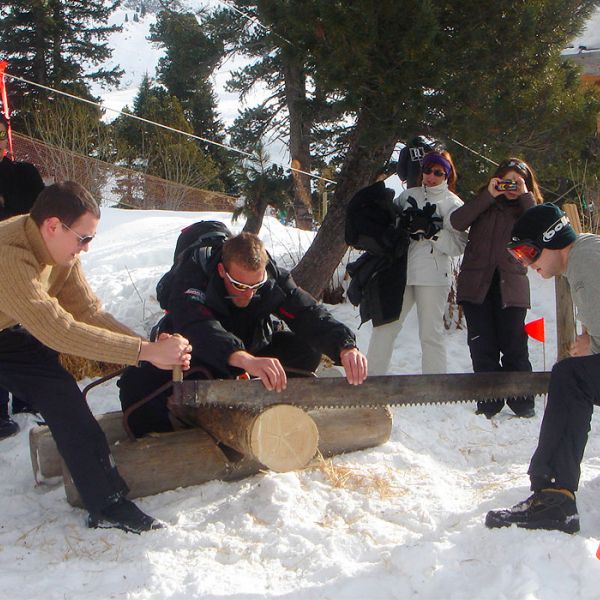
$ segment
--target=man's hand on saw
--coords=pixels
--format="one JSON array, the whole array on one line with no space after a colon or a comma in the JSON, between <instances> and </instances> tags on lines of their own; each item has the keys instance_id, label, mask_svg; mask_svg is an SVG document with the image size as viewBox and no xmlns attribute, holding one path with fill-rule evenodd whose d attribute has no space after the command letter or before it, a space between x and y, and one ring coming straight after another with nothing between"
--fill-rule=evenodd
<instances>
[{"instance_id":1,"label":"man's hand on saw","mask_svg":"<svg viewBox=\"0 0 600 600\"><path fill-rule=\"evenodd\" d=\"M256 357L244 351L235 351L229 358L229 365L245 370L251 377L255 377L260 379L267 390L280 392L287 387L287 377L283 367L277 358L265 357Z\"/></svg>"},{"instance_id":2,"label":"man's hand on saw","mask_svg":"<svg viewBox=\"0 0 600 600\"><path fill-rule=\"evenodd\" d=\"M192 346L190 345L188 340L178 335L173 335L162 332L156 342L142 341L139 357L139 360L144 360L149 362L158 368L166 370L170 370L175 366L181 366L184 371L190 368Z\"/></svg>"},{"instance_id":3,"label":"man's hand on saw","mask_svg":"<svg viewBox=\"0 0 600 600\"><path fill-rule=\"evenodd\" d=\"M353 385L359 385L363 383L367 377L368 371L367 359L365 355L361 353L356 347L352 348L346 348L340 352L340 361L345 370L346 377L348 382Z\"/></svg>"}]
</instances>

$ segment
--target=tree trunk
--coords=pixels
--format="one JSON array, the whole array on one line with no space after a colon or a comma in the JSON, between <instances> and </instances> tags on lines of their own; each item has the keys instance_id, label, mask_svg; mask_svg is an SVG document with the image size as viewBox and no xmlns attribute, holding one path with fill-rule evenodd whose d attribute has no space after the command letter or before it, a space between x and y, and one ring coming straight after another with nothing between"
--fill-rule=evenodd
<instances>
[{"instance_id":1,"label":"tree trunk","mask_svg":"<svg viewBox=\"0 0 600 600\"><path fill-rule=\"evenodd\" d=\"M250 212L247 217L246 222L243 228L243 232L258 234L262 226L266 209L268 205L268 198L262 196L259 200L255 200L250 206L246 205L246 210Z\"/></svg>"},{"instance_id":2,"label":"tree trunk","mask_svg":"<svg viewBox=\"0 0 600 600\"><path fill-rule=\"evenodd\" d=\"M293 168L309 172L311 164L310 157L310 139L312 126L311 119L307 111L305 78L301 64L291 61L285 65L285 92L290 121L289 136L289 145ZM313 224L311 198L311 183L308 175L292 171L292 175L294 187L294 205L296 216L296 224L298 228L305 230L311 230Z\"/></svg>"},{"instance_id":3,"label":"tree trunk","mask_svg":"<svg viewBox=\"0 0 600 600\"><path fill-rule=\"evenodd\" d=\"M364 110L359 117L348 152L341 171L328 212L311 246L293 270L293 277L300 286L317 298L321 297L332 275L339 264L347 248L344 239L344 231L347 205L354 194L373 181L378 171L391 155L397 138L395 131L390 127L385 136L377 138L373 131L381 128L380 122L371 117L369 111ZM374 138L379 141L374 147L370 142Z\"/></svg>"}]
</instances>

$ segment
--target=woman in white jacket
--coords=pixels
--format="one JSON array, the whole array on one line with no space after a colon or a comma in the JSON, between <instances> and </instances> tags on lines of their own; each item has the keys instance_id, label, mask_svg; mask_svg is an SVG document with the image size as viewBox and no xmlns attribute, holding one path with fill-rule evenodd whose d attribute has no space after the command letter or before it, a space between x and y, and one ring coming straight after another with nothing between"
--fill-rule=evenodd
<instances>
[{"instance_id":1,"label":"woman in white jacket","mask_svg":"<svg viewBox=\"0 0 600 600\"><path fill-rule=\"evenodd\" d=\"M369 374L382 376L388 372L395 340L407 315L416 303L422 356L422 374L445 373L447 369L446 351L443 339L443 316L451 281L450 257L462 255L467 239L467 234L454 229L450 223L450 214L464 203L453 191L456 180L456 173L450 154L445 152L431 152L425 155L422 165L422 187L408 188L394 201L403 211L403 221L409 232L411 238L408 250L407 277L401 313L396 321L374 328L368 350Z\"/></svg>"}]
</instances>

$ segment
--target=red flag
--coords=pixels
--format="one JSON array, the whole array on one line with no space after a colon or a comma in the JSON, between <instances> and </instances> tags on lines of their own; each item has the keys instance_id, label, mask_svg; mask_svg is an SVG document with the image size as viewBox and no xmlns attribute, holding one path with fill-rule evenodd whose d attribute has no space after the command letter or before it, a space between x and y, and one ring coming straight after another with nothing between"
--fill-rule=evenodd
<instances>
[{"instance_id":1,"label":"red flag","mask_svg":"<svg viewBox=\"0 0 600 600\"><path fill-rule=\"evenodd\" d=\"M532 338L536 340L541 342L545 342L545 331L544 318L542 318L532 321L526 324L524 328L526 333Z\"/></svg>"}]
</instances>

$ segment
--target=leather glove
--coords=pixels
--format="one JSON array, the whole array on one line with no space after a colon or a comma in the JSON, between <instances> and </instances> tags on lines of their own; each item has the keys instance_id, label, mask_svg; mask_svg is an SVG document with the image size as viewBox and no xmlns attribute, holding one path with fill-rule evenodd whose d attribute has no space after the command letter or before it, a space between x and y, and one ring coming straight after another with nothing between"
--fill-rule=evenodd
<instances>
[{"instance_id":1,"label":"leather glove","mask_svg":"<svg viewBox=\"0 0 600 600\"><path fill-rule=\"evenodd\" d=\"M439 216L435 215L436 205L427 202L423 208L419 209L414 198L410 197L408 199L410 206L404 211L403 216L405 219L406 227L412 239L418 240L424 238L429 239L433 237L441 228L443 220Z\"/></svg>"},{"instance_id":2,"label":"leather glove","mask_svg":"<svg viewBox=\"0 0 600 600\"><path fill-rule=\"evenodd\" d=\"M436 204L431 204L428 201L423 208L423 214L428 218L428 224L425 230L423 235L426 239L430 239L441 230L443 223L443 219L435 214Z\"/></svg>"}]
</instances>

